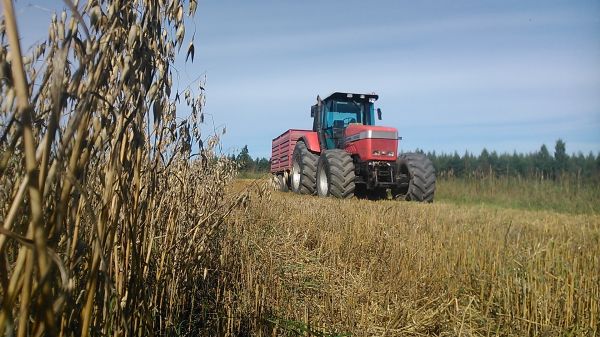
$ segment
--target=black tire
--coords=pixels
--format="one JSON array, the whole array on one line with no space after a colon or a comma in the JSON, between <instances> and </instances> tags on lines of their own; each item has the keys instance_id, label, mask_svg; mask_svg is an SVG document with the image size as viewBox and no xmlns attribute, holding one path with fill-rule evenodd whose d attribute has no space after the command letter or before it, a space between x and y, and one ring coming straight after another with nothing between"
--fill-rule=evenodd
<instances>
[{"instance_id":1,"label":"black tire","mask_svg":"<svg viewBox=\"0 0 600 337\"><path fill-rule=\"evenodd\" d=\"M409 179L408 184L404 183L392 189L392 193L395 198L402 198L409 201L428 202L433 202L435 191L435 184L436 180L434 167L431 161L425 155L418 153L407 153L400 155L397 161L397 177L399 181L401 176L408 176Z\"/></svg>"},{"instance_id":2,"label":"black tire","mask_svg":"<svg viewBox=\"0 0 600 337\"><path fill-rule=\"evenodd\" d=\"M289 190L289 188L285 178L284 175L281 175L279 174L274 177L275 181L275 185L277 190L283 192L288 192Z\"/></svg>"},{"instance_id":3,"label":"black tire","mask_svg":"<svg viewBox=\"0 0 600 337\"><path fill-rule=\"evenodd\" d=\"M320 196L333 196L339 198L350 198L354 196L355 188L355 170L352 158L346 151L338 149L327 150L322 152L318 162L317 175L317 194Z\"/></svg>"},{"instance_id":4,"label":"black tire","mask_svg":"<svg viewBox=\"0 0 600 337\"><path fill-rule=\"evenodd\" d=\"M307 194L311 195L314 194L316 187L316 172L318 159L318 155L310 152L303 141L298 141L295 146L292 160L291 183L291 188L294 193Z\"/></svg>"}]
</instances>

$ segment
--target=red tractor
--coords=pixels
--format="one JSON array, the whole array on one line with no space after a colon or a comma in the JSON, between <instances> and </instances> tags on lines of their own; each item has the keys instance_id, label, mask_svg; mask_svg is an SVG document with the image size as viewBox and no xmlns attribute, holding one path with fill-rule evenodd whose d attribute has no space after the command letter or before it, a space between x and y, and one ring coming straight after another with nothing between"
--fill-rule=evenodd
<instances>
[{"instance_id":1,"label":"red tractor","mask_svg":"<svg viewBox=\"0 0 600 337\"><path fill-rule=\"evenodd\" d=\"M381 121L381 109L374 110L374 103L379 97L374 94L359 94L335 92L323 100L317 97L317 103L310 108L313 119L313 130L303 130L291 129L274 139L272 145L271 171L278 188L284 191L291 190L297 193L344 198L356 197L387 198L389 190L394 198L424 202L433 202L435 190L435 170L430 160L421 153L408 153L398 154L398 133L396 128L375 125L375 117Z\"/></svg>"}]
</instances>

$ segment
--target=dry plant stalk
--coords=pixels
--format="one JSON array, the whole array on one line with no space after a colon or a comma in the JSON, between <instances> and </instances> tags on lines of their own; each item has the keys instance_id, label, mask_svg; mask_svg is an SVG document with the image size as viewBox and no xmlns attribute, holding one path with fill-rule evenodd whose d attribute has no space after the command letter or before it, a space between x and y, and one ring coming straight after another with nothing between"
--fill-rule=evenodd
<instances>
[{"instance_id":1,"label":"dry plant stalk","mask_svg":"<svg viewBox=\"0 0 600 337\"><path fill-rule=\"evenodd\" d=\"M0 209L2 226L0 230L0 336L56 335L60 336L196 334L212 327L209 313L217 310L216 301L210 301L216 288L220 226L233 209L245 203L246 195L225 198L224 189L235 173L235 166L212 150L219 141L217 136L201 137L200 129L205 96L201 86L195 93L188 89L180 93L173 86L173 65L176 52L184 43L185 32L184 17L195 15L197 1L161 0L122 1L90 0L85 3L65 1L68 10L52 16L47 39L23 56L19 43L16 19L11 0L3 0L5 18L0 19ZM192 112L186 119L177 116L177 106L185 106ZM198 144L200 156L191 155L193 144Z\"/></svg>"}]
</instances>

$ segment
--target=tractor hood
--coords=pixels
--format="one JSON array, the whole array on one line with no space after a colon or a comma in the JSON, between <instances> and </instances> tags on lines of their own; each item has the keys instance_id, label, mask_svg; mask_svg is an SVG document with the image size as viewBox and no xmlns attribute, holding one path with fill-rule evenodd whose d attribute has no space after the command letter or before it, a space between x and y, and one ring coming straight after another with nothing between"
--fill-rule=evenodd
<instances>
[{"instance_id":1,"label":"tractor hood","mask_svg":"<svg viewBox=\"0 0 600 337\"><path fill-rule=\"evenodd\" d=\"M390 139L397 140L398 136L397 129L392 127L376 126L365 125L359 124L350 124L345 131L346 143L362 139Z\"/></svg>"},{"instance_id":2,"label":"tractor hood","mask_svg":"<svg viewBox=\"0 0 600 337\"><path fill-rule=\"evenodd\" d=\"M345 147L346 151L359 156L361 160L368 161L376 160L383 161L395 161L397 157L398 141L398 133L396 128L390 127L362 125L360 124L350 124L345 131Z\"/></svg>"}]
</instances>

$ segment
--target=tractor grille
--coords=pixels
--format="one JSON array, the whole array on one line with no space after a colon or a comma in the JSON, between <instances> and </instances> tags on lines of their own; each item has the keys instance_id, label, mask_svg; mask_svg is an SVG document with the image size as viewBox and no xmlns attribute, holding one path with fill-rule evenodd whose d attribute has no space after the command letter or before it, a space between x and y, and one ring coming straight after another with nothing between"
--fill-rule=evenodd
<instances>
[{"instance_id":1,"label":"tractor grille","mask_svg":"<svg viewBox=\"0 0 600 337\"><path fill-rule=\"evenodd\" d=\"M377 171L377 178L378 182L383 183L393 183L393 175L391 167L379 167Z\"/></svg>"},{"instance_id":2,"label":"tractor grille","mask_svg":"<svg viewBox=\"0 0 600 337\"><path fill-rule=\"evenodd\" d=\"M392 166L388 163L384 162L374 162L372 169L372 178L376 185L390 185L394 184L395 178L394 180L393 170Z\"/></svg>"}]
</instances>

